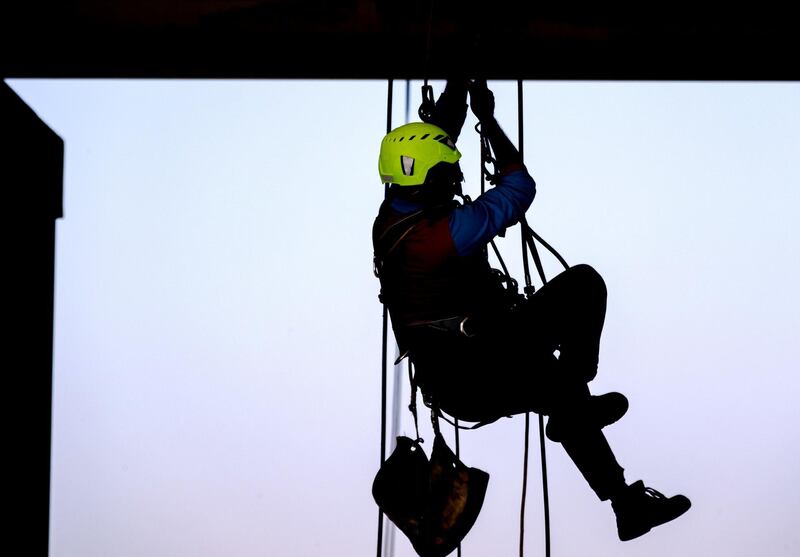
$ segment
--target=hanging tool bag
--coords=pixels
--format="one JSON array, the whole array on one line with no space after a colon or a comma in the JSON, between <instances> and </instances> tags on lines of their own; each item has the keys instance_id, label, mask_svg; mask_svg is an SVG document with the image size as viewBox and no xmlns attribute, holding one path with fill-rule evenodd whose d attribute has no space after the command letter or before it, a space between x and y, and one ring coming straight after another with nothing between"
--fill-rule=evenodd
<instances>
[{"instance_id":1,"label":"hanging tool bag","mask_svg":"<svg viewBox=\"0 0 800 557\"><path fill-rule=\"evenodd\" d=\"M469 467L462 463L446 444L441 434L437 432L429 461L419 442L403 436L397 438L396 448L380 469L373 482L372 491L375 501L388 518L408 537L418 555L422 557L443 557L454 551L475 523L484 500L490 474L476 468Z\"/></svg>"}]
</instances>

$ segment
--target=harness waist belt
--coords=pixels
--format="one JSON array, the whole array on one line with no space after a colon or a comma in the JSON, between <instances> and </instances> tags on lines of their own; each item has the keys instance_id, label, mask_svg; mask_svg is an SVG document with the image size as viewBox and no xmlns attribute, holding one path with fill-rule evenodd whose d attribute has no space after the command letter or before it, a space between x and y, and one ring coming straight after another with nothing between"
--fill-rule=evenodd
<instances>
[{"instance_id":1,"label":"harness waist belt","mask_svg":"<svg viewBox=\"0 0 800 557\"><path fill-rule=\"evenodd\" d=\"M457 316L438 320L413 322L408 325L410 327L424 327L445 332L453 332L461 334L466 337L471 337L476 335L473 329L470 317Z\"/></svg>"}]
</instances>

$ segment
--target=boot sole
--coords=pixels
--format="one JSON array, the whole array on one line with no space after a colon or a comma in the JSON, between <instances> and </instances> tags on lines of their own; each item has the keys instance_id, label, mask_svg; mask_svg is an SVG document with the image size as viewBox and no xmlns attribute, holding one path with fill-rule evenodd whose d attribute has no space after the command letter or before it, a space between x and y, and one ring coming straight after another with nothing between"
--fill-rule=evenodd
<instances>
[{"instance_id":1,"label":"boot sole","mask_svg":"<svg viewBox=\"0 0 800 557\"><path fill-rule=\"evenodd\" d=\"M649 525L645 530L638 530L631 532L626 532L624 534L618 532L619 538L622 541L629 541L637 538L649 532L656 527L667 523L678 518L688 511L691 507L691 503L688 498L681 496L674 496L677 497L682 497L686 502L686 506L673 515L669 516Z\"/></svg>"}]
</instances>

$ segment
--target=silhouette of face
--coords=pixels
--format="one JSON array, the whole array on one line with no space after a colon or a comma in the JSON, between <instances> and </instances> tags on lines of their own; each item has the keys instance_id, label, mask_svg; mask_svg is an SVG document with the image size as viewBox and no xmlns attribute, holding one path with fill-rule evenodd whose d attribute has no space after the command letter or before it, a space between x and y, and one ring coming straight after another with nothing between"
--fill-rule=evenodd
<instances>
[{"instance_id":1,"label":"silhouette of face","mask_svg":"<svg viewBox=\"0 0 800 557\"><path fill-rule=\"evenodd\" d=\"M428 172L425 183L425 188L451 189L456 188L460 193L463 180L463 175L459 163L446 163L442 162L431 168Z\"/></svg>"}]
</instances>

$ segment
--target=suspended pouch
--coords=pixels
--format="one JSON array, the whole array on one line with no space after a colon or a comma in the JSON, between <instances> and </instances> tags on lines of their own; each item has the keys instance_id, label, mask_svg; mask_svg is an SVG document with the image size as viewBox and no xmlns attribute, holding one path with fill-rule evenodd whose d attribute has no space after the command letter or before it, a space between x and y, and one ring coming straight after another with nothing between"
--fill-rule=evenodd
<instances>
[{"instance_id":1,"label":"suspended pouch","mask_svg":"<svg viewBox=\"0 0 800 557\"><path fill-rule=\"evenodd\" d=\"M430 469L428 460L418 441L403 436L396 438L396 447L390 457L384 462L373 481L372 490L373 497L382 511L412 542L420 537L420 528L428 503L430 487Z\"/></svg>"},{"instance_id":2,"label":"suspended pouch","mask_svg":"<svg viewBox=\"0 0 800 557\"><path fill-rule=\"evenodd\" d=\"M454 551L475 523L483 504L488 484L489 474L479 469L465 466L455 455L446 444L441 434L437 433L435 439L430 461L430 496L426 513L422 525L421 537L413 546L421 557L443 557Z\"/></svg>"},{"instance_id":3,"label":"suspended pouch","mask_svg":"<svg viewBox=\"0 0 800 557\"><path fill-rule=\"evenodd\" d=\"M454 551L475 523L483 503L490 475L481 470L465 466L448 447L441 435L436 434L430 462L417 442L405 437L397 437L397 447L378 472L374 481L372 490L375 501L391 521L408 537L420 557L443 557Z\"/></svg>"}]
</instances>

